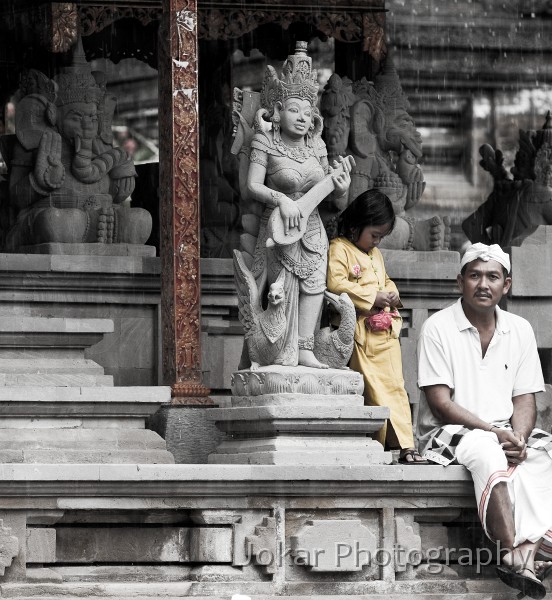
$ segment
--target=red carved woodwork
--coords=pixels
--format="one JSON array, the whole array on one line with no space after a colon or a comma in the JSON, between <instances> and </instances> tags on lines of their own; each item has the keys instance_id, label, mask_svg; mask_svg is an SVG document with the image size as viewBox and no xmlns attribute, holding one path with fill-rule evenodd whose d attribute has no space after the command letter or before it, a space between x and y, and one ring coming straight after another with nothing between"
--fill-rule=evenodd
<instances>
[{"instance_id":1,"label":"red carved woodwork","mask_svg":"<svg viewBox=\"0 0 552 600\"><path fill-rule=\"evenodd\" d=\"M159 65L160 105L159 113L161 146L160 151L161 225L162 290L161 300L163 376L166 383L172 384L174 404L208 404L213 402L207 397L210 390L203 386L201 379L200 323L200 299L199 194L197 32L196 0L164 0L164 9L160 37Z\"/></svg>"}]
</instances>

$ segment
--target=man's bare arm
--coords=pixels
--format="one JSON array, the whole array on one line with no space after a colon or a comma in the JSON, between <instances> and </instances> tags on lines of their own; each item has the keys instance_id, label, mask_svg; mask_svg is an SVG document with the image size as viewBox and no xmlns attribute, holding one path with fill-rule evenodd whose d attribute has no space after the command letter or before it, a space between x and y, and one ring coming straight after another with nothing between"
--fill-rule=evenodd
<instances>
[{"instance_id":1,"label":"man's bare arm","mask_svg":"<svg viewBox=\"0 0 552 600\"><path fill-rule=\"evenodd\" d=\"M511 420L511 424L514 431L522 434L525 439L528 438L535 425L536 419L536 402L534 393L530 393L517 396L512 399L513 403L513 414Z\"/></svg>"},{"instance_id":2,"label":"man's bare arm","mask_svg":"<svg viewBox=\"0 0 552 600\"><path fill-rule=\"evenodd\" d=\"M471 429L479 429L488 430L491 428L491 424L479 418L471 412L452 401L451 396L451 389L447 386L443 384L428 386L423 388L425 393L428 404L432 412L436 418L445 424L459 424Z\"/></svg>"},{"instance_id":3,"label":"man's bare arm","mask_svg":"<svg viewBox=\"0 0 552 600\"><path fill-rule=\"evenodd\" d=\"M444 424L459 424L471 429L480 429L488 431L491 429L491 424L481 419L466 409L453 402L451 398L451 391L448 386L440 384L424 387L427 402L433 414ZM512 420L513 431L495 428L493 430L503 447L506 456L511 464L518 464L526 458L526 450L525 437L523 432L516 431ZM528 426L529 420L529 410L526 401L522 401L517 412L514 404L514 414L518 412L518 426ZM524 397L519 395L519 399Z\"/></svg>"},{"instance_id":4,"label":"man's bare arm","mask_svg":"<svg viewBox=\"0 0 552 600\"><path fill-rule=\"evenodd\" d=\"M527 450L526 441L535 425L536 417L536 405L534 393L517 396L512 399L513 403L513 414L511 420L514 435L519 442L513 443L503 440L503 448L510 464L519 464L525 460L527 456Z\"/></svg>"}]
</instances>

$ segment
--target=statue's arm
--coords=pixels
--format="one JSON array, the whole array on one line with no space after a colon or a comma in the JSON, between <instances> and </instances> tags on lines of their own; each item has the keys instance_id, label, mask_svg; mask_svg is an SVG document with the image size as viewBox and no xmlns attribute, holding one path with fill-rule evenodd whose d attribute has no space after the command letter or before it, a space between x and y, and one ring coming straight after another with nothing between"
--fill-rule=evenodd
<instances>
[{"instance_id":1,"label":"statue's arm","mask_svg":"<svg viewBox=\"0 0 552 600\"><path fill-rule=\"evenodd\" d=\"M300 226L301 212L294 201L284 194L265 185L266 173L266 162L263 163L262 158L257 158L256 153L263 154L267 160L267 155L259 150L253 149L251 155L251 163L248 174L247 183L247 189L250 196L260 202L270 207L278 207L284 226L284 230L286 234L289 230Z\"/></svg>"},{"instance_id":2,"label":"statue's arm","mask_svg":"<svg viewBox=\"0 0 552 600\"><path fill-rule=\"evenodd\" d=\"M334 161L333 167L330 165L327 156L326 147L323 141L319 139L319 146L322 150L319 160L323 169L326 174L332 174L332 172L340 163L343 167L343 175L334 177L334 191L327 197L325 201L331 204L340 212L344 210L349 204L349 190L351 182L350 172L355 163L354 159L351 155L345 158L340 156L339 161Z\"/></svg>"}]
</instances>

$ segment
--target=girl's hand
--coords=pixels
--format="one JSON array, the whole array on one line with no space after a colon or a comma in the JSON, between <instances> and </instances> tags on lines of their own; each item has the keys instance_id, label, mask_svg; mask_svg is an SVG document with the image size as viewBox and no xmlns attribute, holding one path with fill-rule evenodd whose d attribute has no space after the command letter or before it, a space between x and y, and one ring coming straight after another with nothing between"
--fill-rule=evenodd
<instances>
[{"instance_id":1,"label":"girl's hand","mask_svg":"<svg viewBox=\"0 0 552 600\"><path fill-rule=\"evenodd\" d=\"M300 220L302 215L296 203L288 197L280 193L277 201L284 226L284 232L286 236L293 227L300 228Z\"/></svg>"},{"instance_id":2,"label":"girl's hand","mask_svg":"<svg viewBox=\"0 0 552 600\"><path fill-rule=\"evenodd\" d=\"M395 307L399 306L400 302L400 298L398 294L394 292L388 292L388 299L391 307Z\"/></svg>"},{"instance_id":3,"label":"girl's hand","mask_svg":"<svg viewBox=\"0 0 552 600\"><path fill-rule=\"evenodd\" d=\"M384 308L392 306L390 302L389 297L390 293L388 292L384 292L378 291L374 302L374 306L378 308Z\"/></svg>"}]
</instances>

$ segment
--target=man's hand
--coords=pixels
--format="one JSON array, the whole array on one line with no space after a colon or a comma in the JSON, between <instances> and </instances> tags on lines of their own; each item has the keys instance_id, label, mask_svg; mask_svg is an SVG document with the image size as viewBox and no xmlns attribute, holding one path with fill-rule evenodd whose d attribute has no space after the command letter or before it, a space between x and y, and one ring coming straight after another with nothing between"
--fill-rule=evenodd
<instances>
[{"instance_id":1,"label":"man's hand","mask_svg":"<svg viewBox=\"0 0 552 600\"><path fill-rule=\"evenodd\" d=\"M495 428L493 431L497 436L510 465L517 465L522 463L527 457L527 445L524 436L520 432Z\"/></svg>"}]
</instances>

